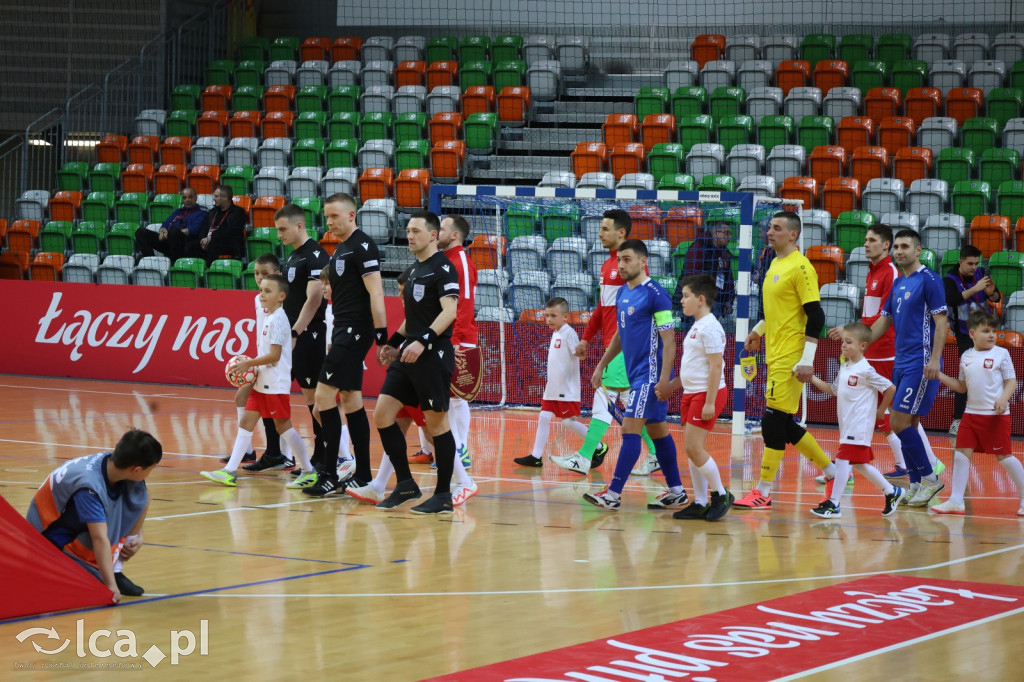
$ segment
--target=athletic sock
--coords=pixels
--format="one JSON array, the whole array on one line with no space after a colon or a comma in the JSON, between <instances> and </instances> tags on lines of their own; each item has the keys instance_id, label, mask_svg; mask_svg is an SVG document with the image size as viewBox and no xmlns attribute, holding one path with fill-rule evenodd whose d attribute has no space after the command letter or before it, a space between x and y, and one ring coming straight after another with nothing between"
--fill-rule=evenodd
<instances>
[{"instance_id":1,"label":"athletic sock","mask_svg":"<svg viewBox=\"0 0 1024 682\"><path fill-rule=\"evenodd\" d=\"M433 450L433 447L429 441L423 428L424 427L418 427L417 426L420 440L420 448L424 453L432 454Z\"/></svg>"},{"instance_id":2,"label":"athletic sock","mask_svg":"<svg viewBox=\"0 0 1024 682\"><path fill-rule=\"evenodd\" d=\"M532 456L539 459L543 459L549 435L550 423L554 415L551 411L541 411L539 415L536 430L535 439L532 451Z\"/></svg>"},{"instance_id":3,"label":"athletic sock","mask_svg":"<svg viewBox=\"0 0 1024 682\"><path fill-rule=\"evenodd\" d=\"M970 473L970 458L961 451L955 450L954 455L950 500L958 503L963 504Z\"/></svg>"},{"instance_id":4,"label":"athletic sock","mask_svg":"<svg viewBox=\"0 0 1024 682\"><path fill-rule=\"evenodd\" d=\"M393 467L399 483L406 480L413 480L406 452L406 443L405 436L396 422L378 430L383 448Z\"/></svg>"},{"instance_id":5,"label":"athletic sock","mask_svg":"<svg viewBox=\"0 0 1024 682\"><path fill-rule=\"evenodd\" d=\"M307 404L307 408L310 413L314 437L312 454L310 458L314 469L319 470L320 463L323 459L323 455L322 428L319 421L313 415L315 406L311 404Z\"/></svg>"},{"instance_id":6,"label":"athletic sock","mask_svg":"<svg viewBox=\"0 0 1024 682\"><path fill-rule=\"evenodd\" d=\"M623 488L640 455L642 439L639 434L623 434L619 453L613 477L607 489L617 494L621 494Z\"/></svg>"},{"instance_id":7,"label":"athletic sock","mask_svg":"<svg viewBox=\"0 0 1024 682\"><path fill-rule=\"evenodd\" d=\"M378 471L374 478L370 484L377 492L382 493L386 490L388 482L391 476L395 471L394 467L389 456L385 453L382 457Z\"/></svg>"},{"instance_id":8,"label":"athletic sock","mask_svg":"<svg viewBox=\"0 0 1024 682\"><path fill-rule=\"evenodd\" d=\"M653 440L647 432L646 426L644 426L641 431L641 437L649 455L655 455L657 450Z\"/></svg>"},{"instance_id":9,"label":"athletic sock","mask_svg":"<svg viewBox=\"0 0 1024 682\"><path fill-rule=\"evenodd\" d=\"M885 437L892 451L895 463L895 466L903 469L907 469L902 449L902 444L898 436L894 433L891 432Z\"/></svg>"},{"instance_id":10,"label":"athletic sock","mask_svg":"<svg viewBox=\"0 0 1024 682\"><path fill-rule=\"evenodd\" d=\"M266 442L266 448L264 454L269 455L273 457L278 456L282 456L280 445L280 441L273 418L263 418L262 420L265 432Z\"/></svg>"},{"instance_id":11,"label":"athletic sock","mask_svg":"<svg viewBox=\"0 0 1024 682\"><path fill-rule=\"evenodd\" d=\"M677 457L677 449L674 440L670 434L651 442L653 442L654 448L654 453L658 461L666 480L667 485L669 489L678 494L682 490L682 486Z\"/></svg>"},{"instance_id":12,"label":"athletic sock","mask_svg":"<svg viewBox=\"0 0 1024 682\"><path fill-rule=\"evenodd\" d=\"M562 424L574 433L581 438L585 438L587 433L587 426L581 422L573 418L567 418L562 420Z\"/></svg>"},{"instance_id":13,"label":"athletic sock","mask_svg":"<svg viewBox=\"0 0 1024 682\"><path fill-rule=\"evenodd\" d=\"M352 454L350 444L351 435L347 424L343 424L342 426L339 447L339 457L343 459L352 459Z\"/></svg>"},{"instance_id":14,"label":"athletic sock","mask_svg":"<svg viewBox=\"0 0 1024 682\"><path fill-rule=\"evenodd\" d=\"M922 443L930 466L934 468L938 460L933 450L926 432L923 426L919 423L917 427L918 432L922 440Z\"/></svg>"},{"instance_id":15,"label":"athletic sock","mask_svg":"<svg viewBox=\"0 0 1024 682\"><path fill-rule=\"evenodd\" d=\"M460 485L467 486L471 486L473 482L467 471L461 457L457 451L454 460L454 470L453 479Z\"/></svg>"},{"instance_id":16,"label":"athletic sock","mask_svg":"<svg viewBox=\"0 0 1024 682\"><path fill-rule=\"evenodd\" d=\"M587 433L577 453L589 461L598 445L604 437L610 426L611 418L609 414L607 422L603 421L598 414L594 414L589 423Z\"/></svg>"},{"instance_id":17,"label":"athletic sock","mask_svg":"<svg viewBox=\"0 0 1024 682\"><path fill-rule=\"evenodd\" d=\"M368 418L365 409L361 408L345 415L352 441L356 463L355 477L360 481L369 481L372 477L372 473L370 457L370 428ZM326 451L326 457L337 457L338 447ZM339 422L336 426L336 436L340 441L341 425L339 416ZM405 437L402 433L402 454L405 459ZM327 428L326 422L323 428Z\"/></svg>"},{"instance_id":18,"label":"athletic sock","mask_svg":"<svg viewBox=\"0 0 1024 682\"><path fill-rule=\"evenodd\" d=\"M235 423L240 423L245 411L245 407L243 406L241 407L236 407L237 417L237 422Z\"/></svg>"},{"instance_id":19,"label":"athletic sock","mask_svg":"<svg viewBox=\"0 0 1024 682\"><path fill-rule=\"evenodd\" d=\"M236 472L245 454L251 450L253 436L253 432L239 427L233 446L229 461L222 469L232 473Z\"/></svg>"},{"instance_id":20,"label":"athletic sock","mask_svg":"<svg viewBox=\"0 0 1024 682\"><path fill-rule=\"evenodd\" d=\"M765 447L762 456L760 476L760 480L756 487L763 495L771 495L772 485L785 452L784 450Z\"/></svg>"},{"instance_id":21,"label":"athletic sock","mask_svg":"<svg viewBox=\"0 0 1024 682\"><path fill-rule=\"evenodd\" d=\"M450 430L434 437L436 451L437 475L437 481L434 494L450 493L450 487L456 459L456 443Z\"/></svg>"},{"instance_id":22,"label":"athletic sock","mask_svg":"<svg viewBox=\"0 0 1024 682\"><path fill-rule=\"evenodd\" d=\"M321 459L318 463L318 471L325 475L333 478L337 476L336 466L330 466L330 457L336 457L340 437L341 421L340 411L336 405L328 409L320 411L322 452Z\"/></svg>"},{"instance_id":23,"label":"athletic sock","mask_svg":"<svg viewBox=\"0 0 1024 682\"><path fill-rule=\"evenodd\" d=\"M809 432L805 431L803 436L793 445L799 453L820 469L825 469L832 461Z\"/></svg>"},{"instance_id":24,"label":"athletic sock","mask_svg":"<svg viewBox=\"0 0 1024 682\"><path fill-rule=\"evenodd\" d=\"M694 502L705 506L708 504L708 487L709 483L702 471L694 462L690 461L689 467L694 493Z\"/></svg>"},{"instance_id":25,"label":"athletic sock","mask_svg":"<svg viewBox=\"0 0 1024 682\"><path fill-rule=\"evenodd\" d=\"M830 499L837 508L840 504L841 498L851 473L851 465L848 460L840 459L835 463L836 474L833 483L832 494Z\"/></svg>"},{"instance_id":26,"label":"athletic sock","mask_svg":"<svg viewBox=\"0 0 1024 682\"><path fill-rule=\"evenodd\" d=\"M854 469L864 476L864 478L886 495L893 494L895 488L876 467L867 463L853 465Z\"/></svg>"},{"instance_id":27,"label":"athletic sock","mask_svg":"<svg viewBox=\"0 0 1024 682\"><path fill-rule=\"evenodd\" d=\"M919 431L913 427L908 427L897 434L901 441L903 448L903 452L909 474L910 483L920 482L923 477L931 474L932 470L928 460L925 448Z\"/></svg>"},{"instance_id":28,"label":"athletic sock","mask_svg":"<svg viewBox=\"0 0 1024 682\"><path fill-rule=\"evenodd\" d=\"M720 473L717 465L713 459L709 456L707 461L697 469L706 486L710 486L711 490L723 495L726 493L726 489L722 482ZM691 464L691 475L695 466Z\"/></svg>"},{"instance_id":29,"label":"athletic sock","mask_svg":"<svg viewBox=\"0 0 1024 682\"><path fill-rule=\"evenodd\" d=\"M311 463L305 445L296 429L293 427L279 435L283 445L286 445L296 462L300 465L303 472L308 472L312 470Z\"/></svg>"},{"instance_id":30,"label":"athletic sock","mask_svg":"<svg viewBox=\"0 0 1024 682\"><path fill-rule=\"evenodd\" d=\"M1024 465L1014 456L1008 456L998 461L1011 478L1017 488L1018 495L1022 501L1021 506L1024 506Z\"/></svg>"},{"instance_id":31,"label":"athletic sock","mask_svg":"<svg viewBox=\"0 0 1024 682\"><path fill-rule=\"evenodd\" d=\"M471 417L469 403L462 399L452 397L450 401L448 414L449 418L449 422L453 436L456 441L456 448L460 448L464 446L468 447L468 440Z\"/></svg>"}]
</instances>

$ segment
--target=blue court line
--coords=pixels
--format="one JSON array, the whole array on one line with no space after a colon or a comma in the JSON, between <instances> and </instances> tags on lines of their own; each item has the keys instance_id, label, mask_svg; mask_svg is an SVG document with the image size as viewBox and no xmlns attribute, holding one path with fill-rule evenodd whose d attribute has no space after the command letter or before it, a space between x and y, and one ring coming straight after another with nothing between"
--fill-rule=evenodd
<instances>
[{"instance_id":1,"label":"blue court line","mask_svg":"<svg viewBox=\"0 0 1024 682\"><path fill-rule=\"evenodd\" d=\"M274 555L242 552L210 548L196 548L164 544L146 542L145 545L149 546L208 552L220 553L243 556L280 559L336 565L355 567L359 567L364 566L361 564L305 558Z\"/></svg>"},{"instance_id":2,"label":"blue court line","mask_svg":"<svg viewBox=\"0 0 1024 682\"><path fill-rule=\"evenodd\" d=\"M118 607L126 607L178 598L265 585L358 570L372 567L373 566L360 564L338 569L327 570L319 572L239 584L154 597L128 602L122 602ZM52 612L0 621L0 626L10 624L32 621L48 617L80 614L113 607L113 603L98 606L88 607L73 610Z\"/></svg>"}]
</instances>

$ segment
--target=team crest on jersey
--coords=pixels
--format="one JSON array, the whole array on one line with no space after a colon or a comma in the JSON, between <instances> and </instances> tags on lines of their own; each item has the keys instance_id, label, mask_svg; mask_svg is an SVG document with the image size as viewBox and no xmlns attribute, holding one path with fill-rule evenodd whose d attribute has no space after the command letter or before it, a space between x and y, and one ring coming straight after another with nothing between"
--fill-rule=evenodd
<instances>
[{"instance_id":1,"label":"team crest on jersey","mask_svg":"<svg viewBox=\"0 0 1024 682\"><path fill-rule=\"evenodd\" d=\"M879 284L878 281L872 281L871 286L872 290L877 289Z\"/></svg>"},{"instance_id":2,"label":"team crest on jersey","mask_svg":"<svg viewBox=\"0 0 1024 682\"><path fill-rule=\"evenodd\" d=\"M336 263L335 267L337 276L342 276L345 270L345 261L342 259L338 259L334 262Z\"/></svg>"},{"instance_id":3,"label":"team crest on jersey","mask_svg":"<svg viewBox=\"0 0 1024 682\"><path fill-rule=\"evenodd\" d=\"M852 387L856 387L858 384L858 380L859 380L858 376L853 375L855 376L850 376L848 379L848 385Z\"/></svg>"},{"instance_id":4,"label":"team crest on jersey","mask_svg":"<svg viewBox=\"0 0 1024 682\"><path fill-rule=\"evenodd\" d=\"M293 282L296 274L296 268L294 267L290 267L288 271L287 278L289 283Z\"/></svg>"},{"instance_id":5,"label":"team crest on jersey","mask_svg":"<svg viewBox=\"0 0 1024 682\"><path fill-rule=\"evenodd\" d=\"M984 368L987 369L992 369L994 366L994 360L992 359L985 359L983 363Z\"/></svg>"},{"instance_id":6,"label":"team crest on jersey","mask_svg":"<svg viewBox=\"0 0 1024 682\"><path fill-rule=\"evenodd\" d=\"M908 301L911 297L911 292L907 291L904 295L904 299Z\"/></svg>"},{"instance_id":7,"label":"team crest on jersey","mask_svg":"<svg viewBox=\"0 0 1024 682\"><path fill-rule=\"evenodd\" d=\"M559 349L561 348L561 340L560 338L556 338L554 342L554 348Z\"/></svg>"},{"instance_id":8,"label":"team crest on jersey","mask_svg":"<svg viewBox=\"0 0 1024 682\"><path fill-rule=\"evenodd\" d=\"M610 280L614 280L618 278L618 273L617 269L613 269L610 274Z\"/></svg>"},{"instance_id":9,"label":"team crest on jersey","mask_svg":"<svg viewBox=\"0 0 1024 682\"><path fill-rule=\"evenodd\" d=\"M775 275L773 278L773 283L778 283L780 277L778 276L780 275Z\"/></svg>"},{"instance_id":10,"label":"team crest on jersey","mask_svg":"<svg viewBox=\"0 0 1024 682\"><path fill-rule=\"evenodd\" d=\"M627 314L630 315L634 314L635 310L636 309L632 306L630 306L627 311Z\"/></svg>"},{"instance_id":11,"label":"team crest on jersey","mask_svg":"<svg viewBox=\"0 0 1024 682\"><path fill-rule=\"evenodd\" d=\"M693 331L690 335L690 337L691 339L695 339L697 335L696 331Z\"/></svg>"},{"instance_id":12,"label":"team crest on jersey","mask_svg":"<svg viewBox=\"0 0 1024 682\"><path fill-rule=\"evenodd\" d=\"M422 300L425 293L425 285L421 284L414 284L412 293L413 297L416 302L420 302Z\"/></svg>"}]
</instances>

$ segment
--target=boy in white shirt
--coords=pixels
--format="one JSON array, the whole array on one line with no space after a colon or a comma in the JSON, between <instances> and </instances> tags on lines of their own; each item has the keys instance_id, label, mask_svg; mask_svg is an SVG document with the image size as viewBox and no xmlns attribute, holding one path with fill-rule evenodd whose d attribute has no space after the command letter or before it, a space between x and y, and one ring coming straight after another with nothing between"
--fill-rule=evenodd
<instances>
[{"instance_id":1,"label":"boy in white shirt","mask_svg":"<svg viewBox=\"0 0 1024 682\"><path fill-rule=\"evenodd\" d=\"M569 311L569 304L564 298L556 297L546 302L545 311L547 325L553 331L548 351L547 377L533 450L530 454L513 459L519 466L538 467L543 466L543 456L548 440L551 420L556 416L562 419L562 423L583 439L586 435L587 429L578 419L581 413L580 362L574 351L579 343L578 333L566 321ZM552 461L568 459L563 457L552 456Z\"/></svg>"},{"instance_id":2,"label":"boy in white shirt","mask_svg":"<svg viewBox=\"0 0 1024 682\"><path fill-rule=\"evenodd\" d=\"M838 397L837 407L840 435L840 444L836 457L836 475L826 486L826 497L810 513L823 518L841 518L840 501L853 467L886 495L882 516L889 516L896 512L906 493L905 489L894 486L870 462L874 459L871 446L876 422L881 420L892 401L896 390L893 384L874 369L863 356L871 340L871 328L861 322L846 324L842 329L842 357L846 361L841 366L835 383L830 385L813 375L811 381L821 392ZM882 392L881 403L877 397Z\"/></svg>"},{"instance_id":3,"label":"boy in white shirt","mask_svg":"<svg viewBox=\"0 0 1024 682\"><path fill-rule=\"evenodd\" d=\"M667 400L679 387L684 388L680 413L684 423L684 448L690 461L690 472L694 490L694 503L672 514L675 519L700 519L715 521L726 514L735 499L723 484L717 465L705 449L707 434L714 429L715 421L724 408L727 398L723 357L726 339L723 327L711 311L718 289L711 275L697 275L688 278L681 283L682 314L696 318L684 341L679 373L670 383L668 395L658 395L658 399ZM711 489L710 502L708 496L709 484Z\"/></svg>"},{"instance_id":4,"label":"boy in white shirt","mask_svg":"<svg viewBox=\"0 0 1024 682\"><path fill-rule=\"evenodd\" d=\"M1021 499L1017 514L1024 517L1024 466L1012 455L1010 401L1017 387L1014 365L1007 350L996 345L997 320L985 310L974 310L968 318L968 332L975 346L965 351L960 360L959 379L940 373L939 380L957 393L967 393L967 404L956 438L951 495L947 501L929 508L935 513L965 515L964 496L968 482L971 454L978 452L994 455L1013 481ZM910 506L922 506L926 501L919 505L912 498Z\"/></svg>"},{"instance_id":5,"label":"boy in white shirt","mask_svg":"<svg viewBox=\"0 0 1024 682\"><path fill-rule=\"evenodd\" d=\"M200 471L203 477L230 487L236 487L236 473L243 456L251 448L253 427L260 418L272 418L277 432L301 465L303 471L296 479L287 484L287 488L301 488L311 486L316 480L304 443L291 422L290 396L291 382L291 328L282 306L288 291L288 283L281 274L272 274L264 277L260 285L259 299L266 316L257 337L257 357L239 362L236 366L237 371L242 372L250 368L260 368L247 401L229 461L223 469L214 472Z\"/></svg>"}]
</instances>

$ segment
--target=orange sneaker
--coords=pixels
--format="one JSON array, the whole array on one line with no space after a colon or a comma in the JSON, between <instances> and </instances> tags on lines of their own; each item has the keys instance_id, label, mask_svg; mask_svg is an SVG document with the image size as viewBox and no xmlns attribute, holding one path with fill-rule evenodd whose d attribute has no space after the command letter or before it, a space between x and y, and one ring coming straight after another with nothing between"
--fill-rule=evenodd
<instances>
[{"instance_id":1,"label":"orange sneaker","mask_svg":"<svg viewBox=\"0 0 1024 682\"><path fill-rule=\"evenodd\" d=\"M738 508L754 510L770 510L772 505L770 495L765 496L756 488L742 498L733 502L733 506Z\"/></svg>"},{"instance_id":2,"label":"orange sneaker","mask_svg":"<svg viewBox=\"0 0 1024 682\"><path fill-rule=\"evenodd\" d=\"M433 455L434 454L421 450L409 457L409 462L419 464L430 464L433 460Z\"/></svg>"}]
</instances>

